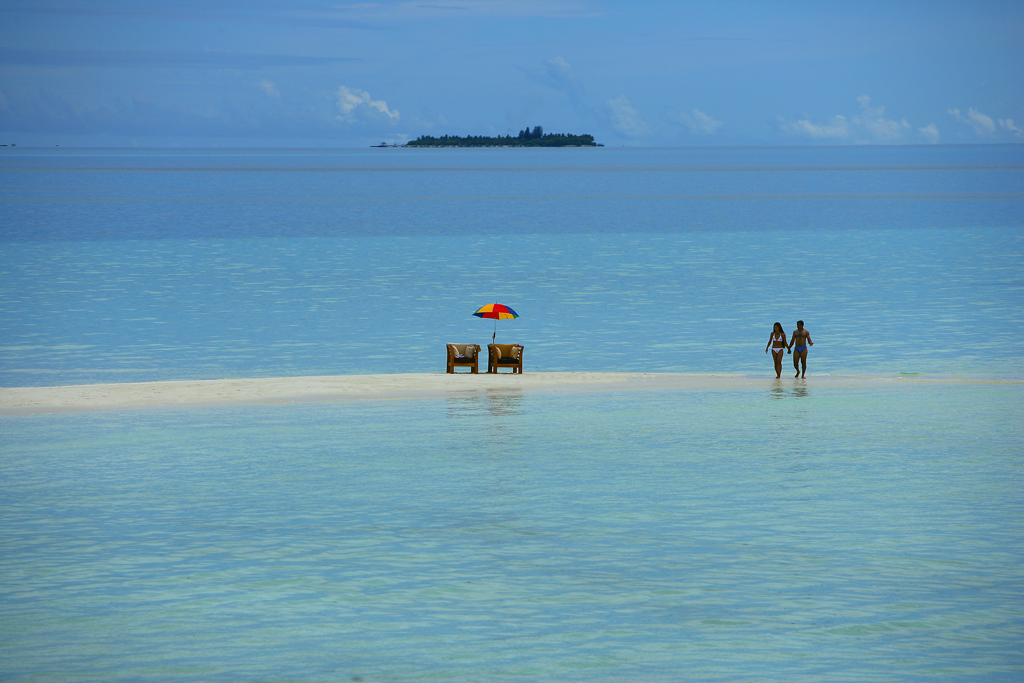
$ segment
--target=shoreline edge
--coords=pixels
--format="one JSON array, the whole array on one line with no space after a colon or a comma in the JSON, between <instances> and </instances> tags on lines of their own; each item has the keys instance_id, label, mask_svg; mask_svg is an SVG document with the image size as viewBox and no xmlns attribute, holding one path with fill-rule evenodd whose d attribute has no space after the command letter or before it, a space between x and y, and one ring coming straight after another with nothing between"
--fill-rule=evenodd
<instances>
[{"instance_id":1,"label":"shoreline edge","mask_svg":"<svg viewBox=\"0 0 1024 683\"><path fill-rule=\"evenodd\" d=\"M827 388L891 384L1024 384L1024 380L944 377L857 375L812 375L807 379L763 377L754 375L697 373L585 372L536 372L521 374L422 373L186 380L56 386L0 388L0 416L50 413L229 405L457 397L500 392L558 392L624 390L719 390L770 389L776 386L812 386Z\"/></svg>"}]
</instances>

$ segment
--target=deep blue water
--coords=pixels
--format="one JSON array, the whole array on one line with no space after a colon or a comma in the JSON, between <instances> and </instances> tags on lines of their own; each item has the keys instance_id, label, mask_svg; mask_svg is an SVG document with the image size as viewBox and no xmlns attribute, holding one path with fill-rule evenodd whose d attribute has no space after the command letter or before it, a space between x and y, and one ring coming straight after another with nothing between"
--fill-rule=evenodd
<instances>
[{"instance_id":1,"label":"deep blue water","mask_svg":"<svg viewBox=\"0 0 1024 683\"><path fill-rule=\"evenodd\" d=\"M500 300L521 314L498 325L498 340L526 344L525 370L726 371L764 377L763 385L740 391L500 392L454 398L128 411L0 418L0 679L16 681L842 681L1017 681L1024 677L1024 504L1022 497L1024 334L1024 147L714 150L489 150L211 151L3 150L0 163L0 385L379 372L442 372L445 341L487 342L493 326L470 315L479 305ZM775 319L791 331L801 317L813 334L807 381L776 380L764 347ZM962 383L879 382L857 387L814 384L823 373L965 377Z\"/></svg>"}]
</instances>

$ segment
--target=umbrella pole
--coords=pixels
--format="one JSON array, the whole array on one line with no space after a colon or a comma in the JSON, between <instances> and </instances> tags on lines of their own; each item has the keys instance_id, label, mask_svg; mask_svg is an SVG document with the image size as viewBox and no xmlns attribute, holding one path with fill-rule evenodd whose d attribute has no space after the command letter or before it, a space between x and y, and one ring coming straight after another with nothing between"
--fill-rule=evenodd
<instances>
[{"instance_id":1,"label":"umbrella pole","mask_svg":"<svg viewBox=\"0 0 1024 683\"><path fill-rule=\"evenodd\" d=\"M496 326L497 318L495 318L494 330L492 334L492 344L495 343L496 335Z\"/></svg>"}]
</instances>

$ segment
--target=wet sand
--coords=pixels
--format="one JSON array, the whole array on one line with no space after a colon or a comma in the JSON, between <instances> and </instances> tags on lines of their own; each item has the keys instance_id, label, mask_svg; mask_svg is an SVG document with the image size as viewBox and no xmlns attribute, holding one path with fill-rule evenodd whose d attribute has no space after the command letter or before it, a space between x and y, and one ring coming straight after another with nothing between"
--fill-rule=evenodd
<instances>
[{"instance_id":1,"label":"wet sand","mask_svg":"<svg viewBox=\"0 0 1024 683\"><path fill-rule=\"evenodd\" d=\"M0 415L214 405L427 398L507 391L708 390L769 389L774 385L791 386L845 387L893 383L1022 383L1017 380L996 380L949 378L924 378L917 376L857 376L811 375L806 380L731 374L636 373L609 372L536 372L521 374L449 374L435 373L356 375L169 381L41 387L0 388Z\"/></svg>"}]
</instances>

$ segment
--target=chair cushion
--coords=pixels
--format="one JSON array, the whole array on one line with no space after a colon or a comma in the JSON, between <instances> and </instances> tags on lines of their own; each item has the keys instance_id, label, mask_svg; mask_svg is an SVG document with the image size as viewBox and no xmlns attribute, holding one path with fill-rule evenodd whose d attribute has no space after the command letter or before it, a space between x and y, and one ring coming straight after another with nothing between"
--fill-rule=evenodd
<instances>
[{"instance_id":1,"label":"chair cushion","mask_svg":"<svg viewBox=\"0 0 1024 683\"><path fill-rule=\"evenodd\" d=\"M518 358L519 346L514 344L494 344L493 347L499 357L504 358Z\"/></svg>"},{"instance_id":2,"label":"chair cushion","mask_svg":"<svg viewBox=\"0 0 1024 683\"><path fill-rule=\"evenodd\" d=\"M453 350L453 354L455 358L471 358L475 357L476 353L475 345L467 344L450 344Z\"/></svg>"}]
</instances>

